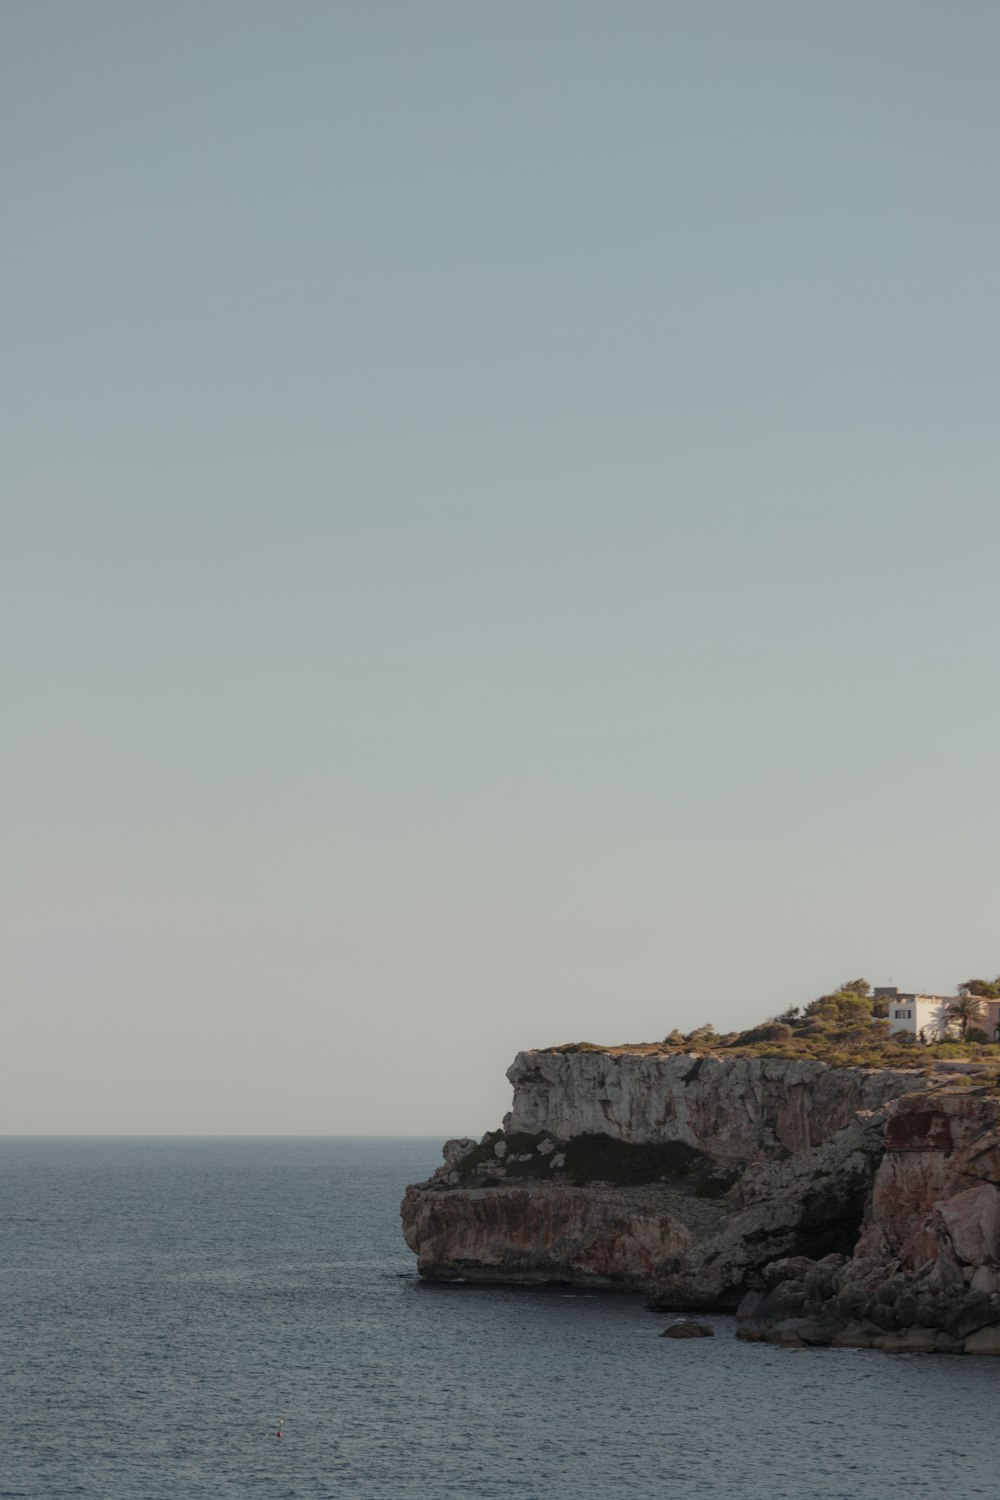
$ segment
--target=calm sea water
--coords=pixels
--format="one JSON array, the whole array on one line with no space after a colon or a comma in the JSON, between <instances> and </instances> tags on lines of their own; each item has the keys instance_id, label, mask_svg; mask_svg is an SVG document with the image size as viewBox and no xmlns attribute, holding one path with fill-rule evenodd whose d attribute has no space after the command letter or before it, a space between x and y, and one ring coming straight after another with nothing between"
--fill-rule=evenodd
<instances>
[{"instance_id":1,"label":"calm sea water","mask_svg":"<svg viewBox=\"0 0 1000 1500\"><path fill-rule=\"evenodd\" d=\"M397 1210L403 1187L438 1165L440 1142L421 1139L0 1140L0 1496L48 1500L445 1500L595 1500L732 1497L742 1500L884 1500L890 1496L994 1497L998 1487L993 1425L1000 1361L817 1351L788 1352L734 1341L732 1320L716 1318L717 1338L689 1343L659 1339L664 1321L629 1297L420 1285L400 1236Z\"/></svg>"}]
</instances>

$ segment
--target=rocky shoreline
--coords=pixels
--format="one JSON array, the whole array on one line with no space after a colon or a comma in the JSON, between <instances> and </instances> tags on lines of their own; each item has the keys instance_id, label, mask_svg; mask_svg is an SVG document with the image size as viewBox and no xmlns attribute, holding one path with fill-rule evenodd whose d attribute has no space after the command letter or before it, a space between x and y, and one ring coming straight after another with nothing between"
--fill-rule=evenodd
<instances>
[{"instance_id":1,"label":"rocky shoreline","mask_svg":"<svg viewBox=\"0 0 1000 1500\"><path fill-rule=\"evenodd\" d=\"M902 1351L1000 1354L1000 1099L966 1089L912 1095L899 1101L886 1120L883 1158L876 1172L866 1221L852 1255L778 1260L764 1268L759 1286L749 1289L738 1309L738 1337L793 1345L812 1344Z\"/></svg>"},{"instance_id":2,"label":"rocky shoreline","mask_svg":"<svg viewBox=\"0 0 1000 1500\"><path fill-rule=\"evenodd\" d=\"M820 1345L1000 1354L1000 1101L986 1080L903 1069L843 1068L791 1059L560 1050L519 1054L509 1072L515 1099L501 1131L446 1143L444 1164L429 1181L408 1187L402 1207L404 1233L424 1278L441 1281L545 1283L642 1290L653 1307L667 1311L736 1311L739 1337L793 1346Z\"/></svg>"}]
</instances>

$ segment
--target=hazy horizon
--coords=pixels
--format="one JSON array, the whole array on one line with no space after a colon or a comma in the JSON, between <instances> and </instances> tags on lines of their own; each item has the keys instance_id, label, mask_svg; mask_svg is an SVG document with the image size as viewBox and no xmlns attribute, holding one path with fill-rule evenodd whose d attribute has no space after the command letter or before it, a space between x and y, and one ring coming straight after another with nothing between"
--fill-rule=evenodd
<instances>
[{"instance_id":1,"label":"hazy horizon","mask_svg":"<svg viewBox=\"0 0 1000 1500\"><path fill-rule=\"evenodd\" d=\"M291 1140L425 1140L433 1142L440 1139L439 1133L343 1133L309 1134L247 1132L203 1134L190 1132L154 1134L111 1132L102 1134L26 1132L7 1132L0 1135L0 1140L61 1140L65 1141L108 1140L138 1140L183 1141L203 1139L224 1140L286 1139Z\"/></svg>"},{"instance_id":2,"label":"hazy horizon","mask_svg":"<svg viewBox=\"0 0 1000 1500\"><path fill-rule=\"evenodd\" d=\"M700 1025L743 1027L854 977L936 992L997 969L996 624L1000 210L993 190L1000 10L979 0L826 6L512 0L504 6L236 0L144 7L13 0L1 14L5 322L2 472L4 1029L0 1132L19 1134L483 1134L510 1106L504 1071L517 1050L575 1040L641 1042Z\"/></svg>"}]
</instances>

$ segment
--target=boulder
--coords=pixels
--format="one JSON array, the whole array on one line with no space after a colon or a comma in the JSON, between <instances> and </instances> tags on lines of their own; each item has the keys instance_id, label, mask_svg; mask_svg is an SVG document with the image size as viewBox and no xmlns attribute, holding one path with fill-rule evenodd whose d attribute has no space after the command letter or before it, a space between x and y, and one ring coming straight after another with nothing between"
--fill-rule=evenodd
<instances>
[{"instance_id":1,"label":"boulder","mask_svg":"<svg viewBox=\"0 0 1000 1500\"><path fill-rule=\"evenodd\" d=\"M453 1167L473 1150L474 1150L478 1142L468 1137L451 1139L445 1142L442 1151L444 1161L448 1167Z\"/></svg>"},{"instance_id":2,"label":"boulder","mask_svg":"<svg viewBox=\"0 0 1000 1500\"><path fill-rule=\"evenodd\" d=\"M975 1269L970 1284L970 1290L977 1292L985 1292L989 1294L1000 1293L1000 1267L982 1265Z\"/></svg>"},{"instance_id":3,"label":"boulder","mask_svg":"<svg viewBox=\"0 0 1000 1500\"><path fill-rule=\"evenodd\" d=\"M960 1294L964 1288L964 1281L960 1269L954 1260L945 1255L940 1255L919 1268L916 1274L916 1279L923 1290L933 1293L940 1293L950 1297Z\"/></svg>"},{"instance_id":4,"label":"boulder","mask_svg":"<svg viewBox=\"0 0 1000 1500\"><path fill-rule=\"evenodd\" d=\"M806 1290L802 1281L787 1280L782 1282L767 1294L765 1316L771 1320L778 1322L799 1316L804 1310L807 1300Z\"/></svg>"},{"instance_id":5,"label":"boulder","mask_svg":"<svg viewBox=\"0 0 1000 1500\"><path fill-rule=\"evenodd\" d=\"M752 1289L744 1295L737 1308L735 1315L738 1322L758 1319L764 1315L767 1302L766 1293L760 1290Z\"/></svg>"},{"instance_id":6,"label":"boulder","mask_svg":"<svg viewBox=\"0 0 1000 1500\"><path fill-rule=\"evenodd\" d=\"M765 1289L771 1291L783 1285L788 1286L796 1285L816 1268L816 1262L805 1256L795 1256L776 1259L765 1266L761 1272L761 1280Z\"/></svg>"},{"instance_id":7,"label":"boulder","mask_svg":"<svg viewBox=\"0 0 1000 1500\"><path fill-rule=\"evenodd\" d=\"M935 1205L949 1235L955 1253L960 1260L974 1267L995 1265L1000 1258L1000 1190L990 1183L983 1182Z\"/></svg>"},{"instance_id":8,"label":"boulder","mask_svg":"<svg viewBox=\"0 0 1000 1500\"><path fill-rule=\"evenodd\" d=\"M985 1293L970 1293L955 1305L945 1322L945 1331L957 1339L967 1339L968 1336L997 1321L997 1310L993 1305L991 1297Z\"/></svg>"}]
</instances>

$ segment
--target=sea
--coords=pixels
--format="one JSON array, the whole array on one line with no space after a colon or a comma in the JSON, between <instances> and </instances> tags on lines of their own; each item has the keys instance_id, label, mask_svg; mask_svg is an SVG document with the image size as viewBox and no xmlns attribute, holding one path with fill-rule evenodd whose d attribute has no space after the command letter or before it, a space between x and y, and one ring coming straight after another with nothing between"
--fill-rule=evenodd
<instances>
[{"instance_id":1,"label":"sea","mask_svg":"<svg viewBox=\"0 0 1000 1500\"><path fill-rule=\"evenodd\" d=\"M17 1138L0 1138L0 1494L3 1500L594 1500L866 1500L995 1497L1000 1487L995 1430L1000 1360L778 1348L735 1341L733 1319L715 1316L713 1339L663 1340L666 1319L626 1294L422 1284L401 1236L398 1209L404 1187L440 1164L440 1140L420 1138Z\"/></svg>"}]
</instances>

